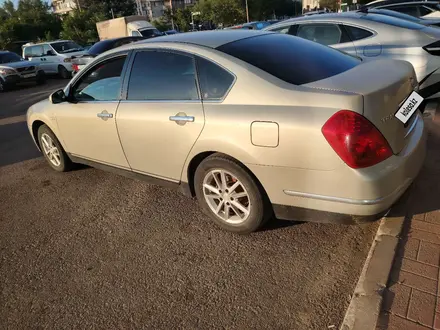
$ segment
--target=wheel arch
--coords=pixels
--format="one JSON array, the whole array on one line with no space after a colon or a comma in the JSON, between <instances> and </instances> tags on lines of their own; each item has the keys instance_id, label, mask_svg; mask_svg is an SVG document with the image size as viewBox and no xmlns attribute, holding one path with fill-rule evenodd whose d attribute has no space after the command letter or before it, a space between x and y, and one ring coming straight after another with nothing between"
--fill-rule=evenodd
<instances>
[{"instance_id":1,"label":"wheel arch","mask_svg":"<svg viewBox=\"0 0 440 330\"><path fill-rule=\"evenodd\" d=\"M212 151L204 151L197 154L190 160L186 169L187 181L190 195L193 197L195 196L195 190L194 183L195 173L198 167L205 159L214 154L222 155L231 159L235 161L242 166L244 170L248 172L255 181L255 182L261 191L265 196L269 200L268 194L267 193L260 181L252 171L242 162L238 159L226 153L210 150Z\"/></svg>"},{"instance_id":2,"label":"wheel arch","mask_svg":"<svg viewBox=\"0 0 440 330\"><path fill-rule=\"evenodd\" d=\"M34 140L35 143L40 151L41 151L41 146L38 137L38 131L41 126L45 125L49 127L46 123L41 120L38 119L33 122L32 123L31 130L32 128L32 136Z\"/></svg>"}]
</instances>

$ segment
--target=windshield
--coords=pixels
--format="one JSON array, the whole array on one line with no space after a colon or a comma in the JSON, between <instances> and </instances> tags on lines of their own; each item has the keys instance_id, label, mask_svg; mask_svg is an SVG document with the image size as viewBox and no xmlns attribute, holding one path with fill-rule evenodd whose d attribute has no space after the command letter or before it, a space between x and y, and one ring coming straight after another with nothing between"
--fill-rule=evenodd
<instances>
[{"instance_id":1,"label":"windshield","mask_svg":"<svg viewBox=\"0 0 440 330\"><path fill-rule=\"evenodd\" d=\"M162 33L158 31L159 30L153 28L152 30L151 28L149 29L139 30L139 31L143 37L147 37L148 38L153 37L162 36Z\"/></svg>"},{"instance_id":2,"label":"windshield","mask_svg":"<svg viewBox=\"0 0 440 330\"><path fill-rule=\"evenodd\" d=\"M220 46L218 50L233 56L259 68L280 79L292 84L298 85L305 84L330 77L339 74L352 68L361 63L358 59L326 46L300 38L282 34L266 34L259 36L246 38Z\"/></svg>"},{"instance_id":3,"label":"windshield","mask_svg":"<svg viewBox=\"0 0 440 330\"><path fill-rule=\"evenodd\" d=\"M67 41L65 42L61 42L51 43L51 45L55 50L56 52L61 54L73 52L82 50L82 47L75 43L71 41Z\"/></svg>"},{"instance_id":4,"label":"windshield","mask_svg":"<svg viewBox=\"0 0 440 330\"><path fill-rule=\"evenodd\" d=\"M21 57L14 53L7 53L5 54L0 54L0 64L10 63L22 61Z\"/></svg>"},{"instance_id":5,"label":"windshield","mask_svg":"<svg viewBox=\"0 0 440 330\"><path fill-rule=\"evenodd\" d=\"M399 27L412 30L419 30L425 28L425 26L420 24L415 23L410 21L394 17L384 15L372 14L367 14L360 17L364 19L381 23Z\"/></svg>"}]
</instances>

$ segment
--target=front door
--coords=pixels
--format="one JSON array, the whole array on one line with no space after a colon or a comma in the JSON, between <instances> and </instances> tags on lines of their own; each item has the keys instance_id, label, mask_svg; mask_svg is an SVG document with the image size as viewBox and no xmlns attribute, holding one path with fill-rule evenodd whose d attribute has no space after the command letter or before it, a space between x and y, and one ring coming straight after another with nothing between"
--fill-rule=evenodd
<instances>
[{"instance_id":1,"label":"front door","mask_svg":"<svg viewBox=\"0 0 440 330\"><path fill-rule=\"evenodd\" d=\"M103 60L86 72L77 80L72 85L68 96L69 102L61 104L57 113L57 121L62 138L65 143L67 151L75 156L108 165L130 169L120 143L115 120L121 93L121 83L126 54Z\"/></svg>"},{"instance_id":2,"label":"front door","mask_svg":"<svg viewBox=\"0 0 440 330\"><path fill-rule=\"evenodd\" d=\"M123 149L133 171L138 172L173 181L179 181L186 158L202 130L204 125L204 112L197 86L194 60L192 56L180 53L157 51L138 51L135 56L128 84L127 100L121 102L117 115L117 124Z\"/></svg>"}]
</instances>

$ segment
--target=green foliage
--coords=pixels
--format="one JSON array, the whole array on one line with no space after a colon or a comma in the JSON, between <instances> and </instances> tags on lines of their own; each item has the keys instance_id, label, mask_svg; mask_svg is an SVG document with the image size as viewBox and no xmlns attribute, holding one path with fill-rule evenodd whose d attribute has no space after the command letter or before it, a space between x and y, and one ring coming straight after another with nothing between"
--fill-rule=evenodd
<instances>
[{"instance_id":1,"label":"green foliage","mask_svg":"<svg viewBox=\"0 0 440 330\"><path fill-rule=\"evenodd\" d=\"M203 21L211 21L217 24L222 24L226 26L240 23L245 21L245 10L240 0L199 0L199 2L194 6L192 11L200 11L201 15L197 18Z\"/></svg>"},{"instance_id":2,"label":"green foliage","mask_svg":"<svg viewBox=\"0 0 440 330\"><path fill-rule=\"evenodd\" d=\"M171 29L171 24L163 17L162 17L158 19L153 21L152 23L159 31L163 32Z\"/></svg>"},{"instance_id":3,"label":"green foliage","mask_svg":"<svg viewBox=\"0 0 440 330\"><path fill-rule=\"evenodd\" d=\"M98 34L96 28L96 22L98 22L106 19L106 16L102 12L89 10L74 10L73 12L67 15L63 19L62 26L63 30L61 34L62 38L65 39L73 40L80 44L84 44L95 41L99 40Z\"/></svg>"},{"instance_id":4,"label":"green foliage","mask_svg":"<svg viewBox=\"0 0 440 330\"><path fill-rule=\"evenodd\" d=\"M136 14L136 5L135 0L80 0L81 9L91 10L102 13L106 19L112 19L112 9L113 11L114 18L128 16Z\"/></svg>"},{"instance_id":5,"label":"green foliage","mask_svg":"<svg viewBox=\"0 0 440 330\"><path fill-rule=\"evenodd\" d=\"M0 48L7 48L10 43L14 41L23 41L27 40L36 41L44 39L48 34L57 39L61 30L61 20L52 13L49 5L41 0L20 0L16 9L11 1L6 1L0 9Z\"/></svg>"}]
</instances>

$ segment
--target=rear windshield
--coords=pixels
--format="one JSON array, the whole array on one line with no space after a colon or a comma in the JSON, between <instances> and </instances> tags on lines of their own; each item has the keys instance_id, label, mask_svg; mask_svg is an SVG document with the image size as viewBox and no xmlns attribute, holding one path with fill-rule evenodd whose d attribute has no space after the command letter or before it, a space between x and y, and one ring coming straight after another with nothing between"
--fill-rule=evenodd
<instances>
[{"instance_id":1,"label":"rear windshield","mask_svg":"<svg viewBox=\"0 0 440 330\"><path fill-rule=\"evenodd\" d=\"M115 41L113 40L107 40L96 43L92 46L88 51L89 54L97 56L98 55L108 50L112 49Z\"/></svg>"},{"instance_id":2,"label":"rear windshield","mask_svg":"<svg viewBox=\"0 0 440 330\"><path fill-rule=\"evenodd\" d=\"M304 39L282 34L274 33L243 39L217 47L217 49L257 67L286 82L297 85L306 84L333 76L339 74L352 68L362 62L358 59L337 50Z\"/></svg>"},{"instance_id":3,"label":"rear windshield","mask_svg":"<svg viewBox=\"0 0 440 330\"><path fill-rule=\"evenodd\" d=\"M396 26L402 28L413 30L419 30L425 28L425 26L417 23L412 22L407 20L389 16L384 15L372 14L369 14L361 16L362 19L367 19L365 20L373 21L390 25Z\"/></svg>"}]
</instances>

